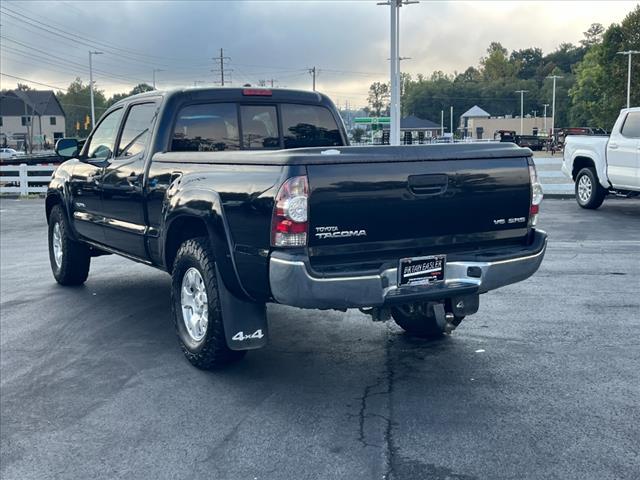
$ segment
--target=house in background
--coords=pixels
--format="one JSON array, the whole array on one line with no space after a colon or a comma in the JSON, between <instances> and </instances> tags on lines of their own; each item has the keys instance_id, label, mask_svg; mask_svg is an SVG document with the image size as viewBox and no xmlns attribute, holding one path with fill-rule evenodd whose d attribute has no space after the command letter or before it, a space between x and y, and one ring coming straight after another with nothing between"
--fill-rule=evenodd
<instances>
[{"instance_id":1,"label":"house in background","mask_svg":"<svg viewBox=\"0 0 640 480\"><path fill-rule=\"evenodd\" d=\"M463 138L482 139L496 139L496 133L502 131L513 131L517 134L521 134L520 130L521 126L520 117L508 115L494 117L476 105L461 115L459 130ZM522 122L522 135L546 135L544 127L551 128L551 118L538 117L538 116L525 115Z\"/></svg>"},{"instance_id":2,"label":"house in background","mask_svg":"<svg viewBox=\"0 0 640 480\"><path fill-rule=\"evenodd\" d=\"M41 150L54 147L57 140L64 137L66 118L64 111L54 92L50 90L10 90L2 93L0 100L0 146L12 148L25 151L25 144L28 149Z\"/></svg>"},{"instance_id":3,"label":"house in background","mask_svg":"<svg viewBox=\"0 0 640 480\"><path fill-rule=\"evenodd\" d=\"M441 128L441 126L430 120L421 118L414 115L411 115L400 119L401 141L406 144L421 143L427 141L431 141L431 139L439 136ZM385 131L389 129L389 124L385 124L383 127Z\"/></svg>"}]
</instances>

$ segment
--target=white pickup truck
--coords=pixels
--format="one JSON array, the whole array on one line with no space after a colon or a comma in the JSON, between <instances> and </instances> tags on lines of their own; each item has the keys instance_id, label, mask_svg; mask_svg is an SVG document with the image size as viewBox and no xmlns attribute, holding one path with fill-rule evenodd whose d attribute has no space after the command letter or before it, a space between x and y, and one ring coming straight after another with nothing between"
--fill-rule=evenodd
<instances>
[{"instance_id":1,"label":"white pickup truck","mask_svg":"<svg viewBox=\"0 0 640 480\"><path fill-rule=\"evenodd\" d=\"M621 110L610 136L568 136L565 142L562 172L574 180L576 200L581 207L588 209L598 209L608 193L629 197L640 195L640 107Z\"/></svg>"}]
</instances>

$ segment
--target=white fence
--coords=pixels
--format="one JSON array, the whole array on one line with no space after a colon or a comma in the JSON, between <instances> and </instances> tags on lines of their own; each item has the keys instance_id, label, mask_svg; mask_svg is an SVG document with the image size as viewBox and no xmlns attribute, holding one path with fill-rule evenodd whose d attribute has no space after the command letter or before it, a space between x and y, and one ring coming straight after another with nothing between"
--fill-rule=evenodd
<instances>
[{"instance_id":1,"label":"white fence","mask_svg":"<svg viewBox=\"0 0 640 480\"><path fill-rule=\"evenodd\" d=\"M0 165L0 194L12 194L27 195L33 193L43 193L47 191L47 185L51 178L52 173L58 167L54 165L31 165L22 164L18 165Z\"/></svg>"}]
</instances>

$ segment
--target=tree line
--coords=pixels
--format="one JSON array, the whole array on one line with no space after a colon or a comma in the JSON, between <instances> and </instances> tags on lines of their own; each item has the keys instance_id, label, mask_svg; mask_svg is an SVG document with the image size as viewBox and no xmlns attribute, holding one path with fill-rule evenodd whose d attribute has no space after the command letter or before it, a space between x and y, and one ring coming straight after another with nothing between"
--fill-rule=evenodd
<instances>
[{"instance_id":1,"label":"tree line","mask_svg":"<svg viewBox=\"0 0 640 480\"><path fill-rule=\"evenodd\" d=\"M464 72L451 75L436 70L430 76L401 74L401 107L403 116L414 115L439 123L441 111L448 115L449 109L453 105L456 118L476 104L494 116L507 115L520 116L520 95L515 91L524 89L524 114L542 116L547 103L547 114L551 116L552 84L551 75L558 75L556 87L556 127L587 126L598 127L610 130L621 108L626 107L627 75L627 57L616 53L625 50L640 50L640 6L636 6L619 25L615 23L606 28L597 23L590 25L579 45L564 42L554 51L545 55L540 48L533 47L509 52L500 42L492 42L477 66L470 66ZM372 116L388 115L390 89L387 83L375 82L369 88L367 113ZM640 57L635 56L632 77L631 105L640 106Z\"/></svg>"},{"instance_id":2,"label":"tree line","mask_svg":"<svg viewBox=\"0 0 640 480\"><path fill-rule=\"evenodd\" d=\"M66 136L84 138L91 132L91 125L89 119L91 114L90 107L90 90L88 82L85 84L80 78L76 78L69 86L66 91L58 91L56 95L62 106L66 115ZM106 97L103 90L98 89L94 89L94 105L96 116L96 120L112 105L118 101L129 96L153 90L153 87L145 83L142 83L137 85L127 93L121 93L115 94L110 97Z\"/></svg>"}]
</instances>

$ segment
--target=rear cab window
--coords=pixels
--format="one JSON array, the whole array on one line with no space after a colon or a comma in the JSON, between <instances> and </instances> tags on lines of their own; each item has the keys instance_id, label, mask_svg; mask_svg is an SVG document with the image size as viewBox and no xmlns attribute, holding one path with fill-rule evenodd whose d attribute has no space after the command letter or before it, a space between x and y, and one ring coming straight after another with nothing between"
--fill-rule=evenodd
<instances>
[{"instance_id":1,"label":"rear cab window","mask_svg":"<svg viewBox=\"0 0 640 480\"><path fill-rule=\"evenodd\" d=\"M276 106L267 105L240 105L240 112L242 131L243 149L250 149L275 148L280 148L280 138L278 126Z\"/></svg>"},{"instance_id":2,"label":"rear cab window","mask_svg":"<svg viewBox=\"0 0 640 480\"><path fill-rule=\"evenodd\" d=\"M171 151L193 151L197 152L212 151L239 150L240 146L236 103L209 103L186 106L179 113L174 129L171 145Z\"/></svg>"},{"instance_id":3,"label":"rear cab window","mask_svg":"<svg viewBox=\"0 0 640 480\"><path fill-rule=\"evenodd\" d=\"M288 104L281 104L284 145L285 148L317 147L324 146L340 146L343 144L339 128L330 111L324 107L310 105Z\"/></svg>"},{"instance_id":4,"label":"rear cab window","mask_svg":"<svg viewBox=\"0 0 640 480\"><path fill-rule=\"evenodd\" d=\"M205 103L185 106L179 111L175 124L171 141L171 151L192 151L196 152L211 151L244 150L335 146L344 145L340 129L331 111L325 106L288 103L268 104Z\"/></svg>"}]
</instances>

